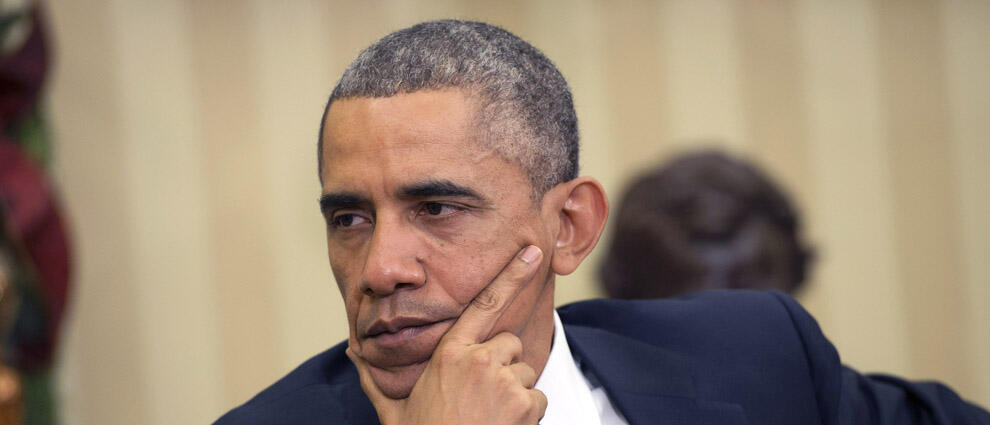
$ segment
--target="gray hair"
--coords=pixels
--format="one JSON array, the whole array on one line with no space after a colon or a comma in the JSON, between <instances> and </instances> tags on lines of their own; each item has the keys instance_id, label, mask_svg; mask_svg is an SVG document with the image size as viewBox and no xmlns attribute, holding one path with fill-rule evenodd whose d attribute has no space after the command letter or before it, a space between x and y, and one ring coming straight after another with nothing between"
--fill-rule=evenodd
<instances>
[{"instance_id":1,"label":"gray hair","mask_svg":"<svg viewBox=\"0 0 990 425\"><path fill-rule=\"evenodd\" d=\"M455 20L441 20L422 23L389 34L362 51L345 71L329 98L321 123L318 152L322 179L323 128L330 106L335 100L357 97L390 97L400 93L455 88L466 90L480 100L479 127L483 133L482 142L508 160L518 163L531 181L534 195L539 197L555 185L576 178L578 171L578 140L577 119L570 91L564 78L551 61L532 45L503 29L485 23Z\"/></svg>"}]
</instances>

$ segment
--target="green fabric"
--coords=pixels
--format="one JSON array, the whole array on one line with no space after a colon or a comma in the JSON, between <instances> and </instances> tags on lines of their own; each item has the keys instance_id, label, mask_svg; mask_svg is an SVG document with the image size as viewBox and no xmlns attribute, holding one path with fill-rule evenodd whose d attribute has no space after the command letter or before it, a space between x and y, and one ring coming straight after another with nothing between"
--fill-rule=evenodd
<instances>
[{"instance_id":1,"label":"green fabric","mask_svg":"<svg viewBox=\"0 0 990 425\"><path fill-rule=\"evenodd\" d=\"M55 404L52 379L52 374L50 369L45 369L30 373L26 373L21 376L24 405L24 425L52 425L56 424L54 408Z\"/></svg>"},{"instance_id":2,"label":"green fabric","mask_svg":"<svg viewBox=\"0 0 990 425\"><path fill-rule=\"evenodd\" d=\"M50 167L51 156L50 135L49 128L46 121L45 116L42 112L42 108L38 107L27 117L23 120L13 124L12 135L15 140L17 140L22 150L44 168Z\"/></svg>"},{"instance_id":3,"label":"green fabric","mask_svg":"<svg viewBox=\"0 0 990 425\"><path fill-rule=\"evenodd\" d=\"M5 41L10 30L20 20L25 18L27 14L24 10L20 10L11 12L0 14L0 42Z\"/></svg>"}]
</instances>

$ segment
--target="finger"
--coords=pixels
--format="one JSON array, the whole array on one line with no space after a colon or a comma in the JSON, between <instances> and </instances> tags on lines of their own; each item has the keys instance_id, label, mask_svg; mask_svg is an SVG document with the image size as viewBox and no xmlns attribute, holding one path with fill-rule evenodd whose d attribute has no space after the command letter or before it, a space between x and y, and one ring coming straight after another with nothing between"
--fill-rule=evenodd
<instances>
[{"instance_id":1,"label":"finger","mask_svg":"<svg viewBox=\"0 0 990 425\"><path fill-rule=\"evenodd\" d=\"M361 386L364 391L381 416L391 405L394 401L383 394L378 388L371 376L368 364L354 352L351 348L347 348L346 353L356 368L359 374Z\"/></svg>"},{"instance_id":2,"label":"finger","mask_svg":"<svg viewBox=\"0 0 990 425\"><path fill-rule=\"evenodd\" d=\"M521 357L523 348L521 340L515 335L509 332L502 332L482 344L482 349L490 350L490 354L493 361L501 365L507 365L518 362Z\"/></svg>"},{"instance_id":3,"label":"finger","mask_svg":"<svg viewBox=\"0 0 990 425\"><path fill-rule=\"evenodd\" d=\"M525 284L535 272L542 256L542 250L531 244L519 252L507 265L472 301L444 337L444 341L454 341L469 345L484 341L492 330L495 323Z\"/></svg>"},{"instance_id":4,"label":"finger","mask_svg":"<svg viewBox=\"0 0 990 425\"><path fill-rule=\"evenodd\" d=\"M519 384L528 389L533 389L538 378L533 368L526 364L521 362L506 366L507 369L515 376L519 383Z\"/></svg>"},{"instance_id":5,"label":"finger","mask_svg":"<svg viewBox=\"0 0 990 425\"><path fill-rule=\"evenodd\" d=\"M536 389L527 390L533 401L533 406L531 410L528 422L534 424L538 424L545 414L548 403L548 401L544 393Z\"/></svg>"}]
</instances>

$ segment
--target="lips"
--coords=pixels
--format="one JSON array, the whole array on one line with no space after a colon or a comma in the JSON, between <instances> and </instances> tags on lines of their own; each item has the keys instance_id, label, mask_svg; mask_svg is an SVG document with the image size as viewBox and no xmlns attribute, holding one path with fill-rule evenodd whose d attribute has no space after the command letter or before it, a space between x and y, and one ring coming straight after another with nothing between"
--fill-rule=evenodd
<instances>
[{"instance_id":1,"label":"lips","mask_svg":"<svg viewBox=\"0 0 990 425\"><path fill-rule=\"evenodd\" d=\"M395 334L407 328L413 328L426 326L442 320L435 320L411 317L399 317L387 321L383 320L377 320L371 325L365 333L365 337L372 338L384 334Z\"/></svg>"},{"instance_id":2,"label":"lips","mask_svg":"<svg viewBox=\"0 0 990 425\"><path fill-rule=\"evenodd\" d=\"M403 317L399 317L388 320L377 320L365 331L362 340L363 355L376 366L383 367L396 367L414 364L428 360L442 337L453 323L454 319L438 319Z\"/></svg>"}]
</instances>

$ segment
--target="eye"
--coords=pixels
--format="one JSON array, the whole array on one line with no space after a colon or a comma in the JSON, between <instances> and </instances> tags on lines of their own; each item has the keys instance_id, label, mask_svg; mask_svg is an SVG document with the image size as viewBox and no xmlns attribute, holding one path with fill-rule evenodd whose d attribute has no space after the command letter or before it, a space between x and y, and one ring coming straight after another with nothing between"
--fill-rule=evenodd
<instances>
[{"instance_id":1,"label":"eye","mask_svg":"<svg viewBox=\"0 0 990 425\"><path fill-rule=\"evenodd\" d=\"M441 216L439 217L455 214L463 210L463 208L439 202L426 202L421 205L420 211L419 209L418 215Z\"/></svg>"},{"instance_id":2,"label":"eye","mask_svg":"<svg viewBox=\"0 0 990 425\"><path fill-rule=\"evenodd\" d=\"M331 219L331 225L335 228L348 228L370 222L368 219L360 215L352 213L337 213Z\"/></svg>"}]
</instances>

